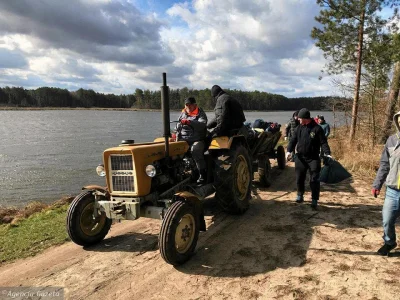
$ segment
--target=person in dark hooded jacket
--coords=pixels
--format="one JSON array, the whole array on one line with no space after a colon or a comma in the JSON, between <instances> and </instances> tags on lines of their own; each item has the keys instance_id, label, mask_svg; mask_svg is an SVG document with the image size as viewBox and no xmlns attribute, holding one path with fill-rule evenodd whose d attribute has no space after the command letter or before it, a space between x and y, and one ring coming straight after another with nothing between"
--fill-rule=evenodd
<instances>
[{"instance_id":1,"label":"person in dark hooded jacket","mask_svg":"<svg viewBox=\"0 0 400 300\"><path fill-rule=\"evenodd\" d=\"M222 90L220 86L214 85L211 90L212 97L216 100L215 110L215 118L210 121L207 125L207 128L210 129L212 136L224 136L229 135L231 130L241 128L246 120L244 114L242 107L238 101L231 96L227 94Z\"/></svg>"},{"instance_id":2,"label":"person in dark hooded jacket","mask_svg":"<svg viewBox=\"0 0 400 300\"><path fill-rule=\"evenodd\" d=\"M320 194L320 182L319 180L321 167L320 148L327 158L332 159L330 148L322 128L310 117L310 111L304 108L299 111L298 116L300 124L296 129L288 144L286 156L287 160L291 160L292 154L296 149L296 154L294 159L295 163L295 167L297 188L297 195L296 202L301 204L304 200L305 183L307 172L309 169L310 177L310 186L312 199L311 208L316 210Z\"/></svg>"},{"instance_id":3,"label":"person in dark hooded jacket","mask_svg":"<svg viewBox=\"0 0 400 300\"><path fill-rule=\"evenodd\" d=\"M295 111L293 114L292 118L289 121L286 127L285 134L285 140L290 140L290 139L294 134L295 130L299 124L298 117L298 112L300 111Z\"/></svg>"}]
</instances>

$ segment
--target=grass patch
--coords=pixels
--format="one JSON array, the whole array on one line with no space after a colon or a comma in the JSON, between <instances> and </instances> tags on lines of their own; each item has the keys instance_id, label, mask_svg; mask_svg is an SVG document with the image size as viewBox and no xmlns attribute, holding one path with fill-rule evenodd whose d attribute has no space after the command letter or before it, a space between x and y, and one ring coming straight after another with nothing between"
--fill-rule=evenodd
<instances>
[{"instance_id":1,"label":"grass patch","mask_svg":"<svg viewBox=\"0 0 400 300\"><path fill-rule=\"evenodd\" d=\"M34 255L51 246L61 244L69 240L66 230L65 220L67 211L69 204L65 203L51 206L46 209L42 209L40 212L36 212L26 218L22 218L11 224L4 224L0 225L0 263L9 262L19 258L23 258Z\"/></svg>"}]
</instances>

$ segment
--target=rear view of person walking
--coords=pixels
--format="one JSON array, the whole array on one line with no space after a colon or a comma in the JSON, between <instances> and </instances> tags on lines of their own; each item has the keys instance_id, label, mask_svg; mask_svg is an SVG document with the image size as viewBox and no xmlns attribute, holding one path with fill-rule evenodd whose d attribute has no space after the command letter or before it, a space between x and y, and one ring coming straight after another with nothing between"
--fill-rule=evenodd
<instances>
[{"instance_id":1,"label":"rear view of person walking","mask_svg":"<svg viewBox=\"0 0 400 300\"><path fill-rule=\"evenodd\" d=\"M381 156L379 168L372 186L372 195L376 198L380 193L383 184L385 183L386 187L386 191L385 198L382 210L383 234L384 245L377 251L377 255L387 256L390 252L390 251L397 247L395 228L395 224L400 215L400 123L399 125L400 111L394 115L393 120L397 130L396 134L390 136L387 140Z\"/></svg>"},{"instance_id":2,"label":"rear view of person walking","mask_svg":"<svg viewBox=\"0 0 400 300\"><path fill-rule=\"evenodd\" d=\"M320 150L321 148L326 157L332 159L330 149L326 138L322 128L310 117L310 111L304 108L299 111L298 116L300 124L296 129L293 137L291 138L287 148L286 159L290 160L292 156L292 152L296 149L295 161L295 165L297 188L297 195L296 202L301 204L304 200L305 184L307 171L309 170L310 174L310 186L312 199L311 208L316 211L320 193L320 182L319 180L321 168Z\"/></svg>"}]
</instances>

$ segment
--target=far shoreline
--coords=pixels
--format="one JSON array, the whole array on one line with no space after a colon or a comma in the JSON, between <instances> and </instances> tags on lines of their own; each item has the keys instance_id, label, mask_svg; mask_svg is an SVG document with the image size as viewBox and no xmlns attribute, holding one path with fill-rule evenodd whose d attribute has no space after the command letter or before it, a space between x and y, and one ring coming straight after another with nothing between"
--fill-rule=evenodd
<instances>
[{"instance_id":1,"label":"far shoreline","mask_svg":"<svg viewBox=\"0 0 400 300\"><path fill-rule=\"evenodd\" d=\"M80 110L115 111L140 111L157 112L161 112L161 109L139 108L114 108L92 107L88 108L84 107L22 107L4 106L0 106L0 111L31 111L54 110ZM245 110L245 112L291 112L294 110ZM179 112L182 110L180 109L170 109L170 111ZM333 111L331 110L314 110L317 111ZM211 112L215 110L203 110L207 112Z\"/></svg>"}]
</instances>

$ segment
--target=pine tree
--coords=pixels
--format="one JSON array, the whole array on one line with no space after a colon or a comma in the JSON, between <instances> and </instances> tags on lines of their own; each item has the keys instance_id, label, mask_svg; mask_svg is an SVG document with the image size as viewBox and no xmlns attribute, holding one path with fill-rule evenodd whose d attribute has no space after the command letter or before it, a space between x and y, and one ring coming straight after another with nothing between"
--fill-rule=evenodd
<instances>
[{"instance_id":1,"label":"pine tree","mask_svg":"<svg viewBox=\"0 0 400 300\"><path fill-rule=\"evenodd\" d=\"M358 112L363 61L363 53L368 52L368 48L375 37L385 33L390 20L380 17L379 12L385 7L397 7L399 0L316 0L322 9L316 19L322 26L318 27L314 27L311 33L311 37L317 40L316 45L324 52L324 56L328 61L326 68L329 74L337 74L348 71L355 72L354 96L352 110L352 118L350 132L350 141L353 141L355 137Z\"/></svg>"}]
</instances>

